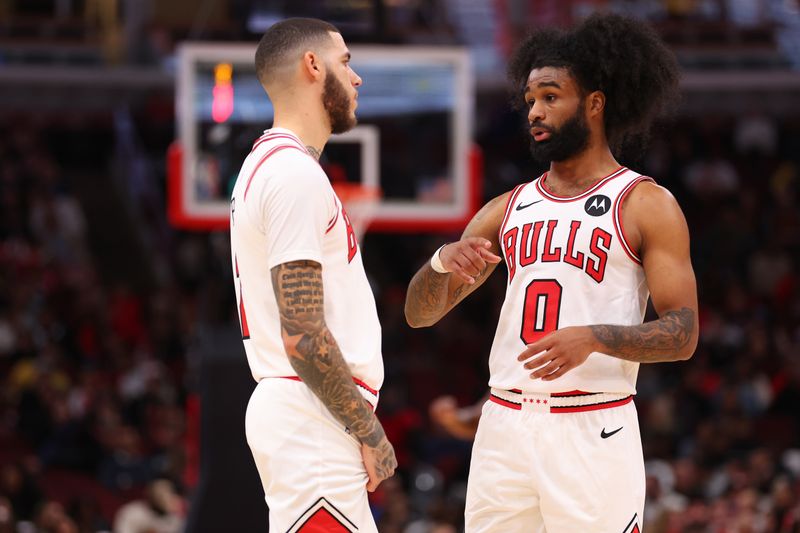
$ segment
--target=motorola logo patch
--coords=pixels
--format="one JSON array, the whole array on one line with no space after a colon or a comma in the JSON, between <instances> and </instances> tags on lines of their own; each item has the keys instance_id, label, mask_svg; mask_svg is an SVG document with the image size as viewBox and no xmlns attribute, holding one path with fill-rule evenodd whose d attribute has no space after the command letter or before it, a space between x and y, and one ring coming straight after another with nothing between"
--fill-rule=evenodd
<instances>
[{"instance_id":1,"label":"motorola logo patch","mask_svg":"<svg viewBox=\"0 0 800 533\"><path fill-rule=\"evenodd\" d=\"M605 214L611 209L611 202L610 198L604 195L595 195L586 200L584 207L585 211L589 215L597 217Z\"/></svg>"}]
</instances>

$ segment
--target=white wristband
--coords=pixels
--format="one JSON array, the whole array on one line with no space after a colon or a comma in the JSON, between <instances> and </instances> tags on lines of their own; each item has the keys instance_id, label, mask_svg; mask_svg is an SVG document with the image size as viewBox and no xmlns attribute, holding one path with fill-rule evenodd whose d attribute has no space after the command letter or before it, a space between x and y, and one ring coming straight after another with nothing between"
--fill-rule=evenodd
<instances>
[{"instance_id":1,"label":"white wristband","mask_svg":"<svg viewBox=\"0 0 800 533\"><path fill-rule=\"evenodd\" d=\"M450 272L444 266L441 261L440 257L440 253L443 248L450 243L446 243L435 251L431 258L430 263L432 269L436 272L441 274L445 274Z\"/></svg>"}]
</instances>

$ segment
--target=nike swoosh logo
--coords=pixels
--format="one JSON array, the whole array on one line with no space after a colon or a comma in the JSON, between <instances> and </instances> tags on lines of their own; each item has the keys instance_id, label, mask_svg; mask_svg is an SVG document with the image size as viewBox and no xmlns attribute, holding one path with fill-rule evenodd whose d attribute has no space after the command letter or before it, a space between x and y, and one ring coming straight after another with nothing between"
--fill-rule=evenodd
<instances>
[{"instance_id":1,"label":"nike swoosh logo","mask_svg":"<svg viewBox=\"0 0 800 533\"><path fill-rule=\"evenodd\" d=\"M526 204L520 204L516 207L515 211L519 211L531 206L540 202L544 200L542 199L536 201Z\"/></svg>"},{"instance_id":2,"label":"nike swoosh logo","mask_svg":"<svg viewBox=\"0 0 800 533\"><path fill-rule=\"evenodd\" d=\"M602 431L601 432L601 437L602 439L606 439L612 436L617 433L623 429L623 427L621 427L617 429L608 433L607 434L604 427Z\"/></svg>"}]
</instances>

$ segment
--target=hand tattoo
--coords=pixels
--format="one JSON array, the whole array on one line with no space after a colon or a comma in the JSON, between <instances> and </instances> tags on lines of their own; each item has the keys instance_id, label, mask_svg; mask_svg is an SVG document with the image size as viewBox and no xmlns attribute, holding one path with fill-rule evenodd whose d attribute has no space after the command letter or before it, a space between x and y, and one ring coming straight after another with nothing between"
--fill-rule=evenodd
<instances>
[{"instance_id":1,"label":"hand tattoo","mask_svg":"<svg viewBox=\"0 0 800 533\"><path fill-rule=\"evenodd\" d=\"M696 319L695 313L692 309L685 307L679 310L667 312L659 319L636 326L595 325L590 327L595 337L607 350L608 355L635 362L654 362L671 361L679 359L678 355L687 347L692 340Z\"/></svg>"},{"instance_id":2,"label":"hand tattoo","mask_svg":"<svg viewBox=\"0 0 800 533\"><path fill-rule=\"evenodd\" d=\"M376 449L375 454L375 468L378 478L385 479L391 476L397 466L396 458L393 447L391 445L388 440L382 440Z\"/></svg>"},{"instance_id":3,"label":"hand tattoo","mask_svg":"<svg viewBox=\"0 0 800 533\"><path fill-rule=\"evenodd\" d=\"M272 283L280 314L282 337L292 366L302 380L320 399L335 417L365 444L375 448L385 436L383 429L368 404L358 391L346 362L324 319L324 303L321 265L312 261L295 261L279 265L271 269Z\"/></svg>"}]
</instances>

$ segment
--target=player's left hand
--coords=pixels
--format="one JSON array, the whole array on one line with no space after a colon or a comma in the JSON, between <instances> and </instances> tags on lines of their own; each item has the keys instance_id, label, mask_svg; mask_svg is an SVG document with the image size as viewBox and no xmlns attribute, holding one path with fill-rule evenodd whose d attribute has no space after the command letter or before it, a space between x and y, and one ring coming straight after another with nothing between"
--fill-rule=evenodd
<instances>
[{"instance_id":1,"label":"player's left hand","mask_svg":"<svg viewBox=\"0 0 800 533\"><path fill-rule=\"evenodd\" d=\"M551 381L556 379L585 362L588 357L597 347L597 341L589 327L582 326L578 327L568 327L557 330L529 345L518 357L519 362L528 360L523 367L528 370L534 370L530 375L531 379L541 379L545 381Z\"/></svg>"},{"instance_id":2,"label":"player's left hand","mask_svg":"<svg viewBox=\"0 0 800 533\"><path fill-rule=\"evenodd\" d=\"M366 487L369 492L374 492L382 481L393 475L398 463L393 447L385 435L374 449L365 443L362 443L361 451L368 477L368 481Z\"/></svg>"}]
</instances>

